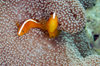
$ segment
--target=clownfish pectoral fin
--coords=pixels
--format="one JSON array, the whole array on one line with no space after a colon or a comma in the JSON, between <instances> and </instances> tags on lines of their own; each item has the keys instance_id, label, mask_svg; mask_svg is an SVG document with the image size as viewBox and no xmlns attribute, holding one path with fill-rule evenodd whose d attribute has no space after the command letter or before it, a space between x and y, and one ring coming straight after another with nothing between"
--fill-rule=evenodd
<instances>
[{"instance_id":1,"label":"clownfish pectoral fin","mask_svg":"<svg viewBox=\"0 0 100 66\"><path fill-rule=\"evenodd\" d=\"M54 37L57 36L58 32L57 28L58 26L58 19L56 13L57 12L54 12L49 19L46 25L47 29L48 32L50 37ZM56 32L55 33L55 31L56 31Z\"/></svg>"},{"instance_id":2,"label":"clownfish pectoral fin","mask_svg":"<svg viewBox=\"0 0 100 66\"><path fill-rule=\"evenodd\" d=\"M42 25L38 23L36 23L38 22L32 19L30 19L26 20L19 28L18 31L17 35L18 33L18 36L21 36L28 32L30 28L41 28L42 30Z\"/></svg>"}]
</instances>

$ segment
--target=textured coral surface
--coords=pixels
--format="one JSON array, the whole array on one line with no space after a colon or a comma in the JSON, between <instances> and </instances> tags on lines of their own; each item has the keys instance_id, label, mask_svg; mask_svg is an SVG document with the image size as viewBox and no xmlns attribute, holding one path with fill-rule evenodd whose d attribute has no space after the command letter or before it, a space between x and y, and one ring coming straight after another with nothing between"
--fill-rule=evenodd
<instances>
[{"instance_id":1,"label":"textured coral surface","mask_svg":"<svg viewBox=\"0 0 100 66\"><path fill-rule=\"evenodd\" d=\"M80 3L75 0L70 0L66 1L65 3L65 0L57 0L59 1L52 0L48 1L46 0L42 1L44 0L1 0L0 3L0 65L7 66L19 66L23 65L30 66L28 65L46 66L59 66L76 65L81 65L81 66L86 62L83 59L83 58L79 52L78 51L77 46L76 48L71 45L73 45L72 41L65 41L65 39L60 36L54 39L49 39L48 34L47 34L43 31L39 29L32 29L26 34L20 37L17 36L17 32L18 28L16 25L16 23L20 23L20 24L27 19L32 18L40 20L42 18L48 19L49 17L50 12L54 10L48 10L49 6L50 4L57 6L57 7L56 9L58 8L57 12L59 17L59 21L62 20L64 22L65 17L64 17L66 13L63 13L64 10L59 8L62 8L56 4L59 2L59 5L64 5L67 1L71 8L72 7L75 6L70 4L78 4ZM68 18L72 19L70 18L72 17L67 17L66 21ZM78 43L77 41L76 45ZM45 9L47 10L42 10ZM47 5L48 3L49 5ZM78 7L80 7L79 5ZM46 8L47 6L48 8ZM81 13L80 11L79 13ZM66 38L66 36L64 37ZM71 39L67 39L69 40ZM44 4L45 3L47 4ZM53 3L55 4L52 4ZM68 38L70 37L67 37Z\"/></svg>"},{"instance_id":2,"label":"textured coral surface","mask_svg":"<svg viewBox=\"0 0 100 66\"><path fill-rule=\"evenodd\" d=\"M99 40L100 36L100 0L97 0L96 5L91 9L86 10L87 18L88 22L87 20L86 26L86 30L87 32L86 33L90 40L92 45L93 45L93 47L97 52L100 56L100 38ZM95 38L97 35L98 37L95 39ZM95 37L95 35L96 35L96 36Z\"/></svg>"}]
</instances>

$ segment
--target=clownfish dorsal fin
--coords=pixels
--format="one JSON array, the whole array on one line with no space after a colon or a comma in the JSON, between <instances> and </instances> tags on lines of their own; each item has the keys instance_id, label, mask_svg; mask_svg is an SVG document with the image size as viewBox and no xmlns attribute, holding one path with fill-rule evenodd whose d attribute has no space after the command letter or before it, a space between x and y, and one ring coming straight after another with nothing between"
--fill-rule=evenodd
<instances>
[{"instance_id":1,"label":"clownfish dorsal fin","mask_svg":"<svg viewBox=\"0 0 100 66\"><path fill-rule=\"evenodd\" d=\"M56 12L54 12L53 14L53 18L54 20L56 16Z\"/></svg>"}]
</instances>

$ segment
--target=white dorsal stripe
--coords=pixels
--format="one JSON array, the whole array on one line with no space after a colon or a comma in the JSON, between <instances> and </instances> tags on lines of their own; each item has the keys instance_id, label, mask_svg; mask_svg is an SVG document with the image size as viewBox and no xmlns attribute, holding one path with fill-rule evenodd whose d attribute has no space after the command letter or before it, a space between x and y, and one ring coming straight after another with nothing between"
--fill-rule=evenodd
<instances>
[{"instance_id":1,"label":"white dorsal stripe","mask_svg":"<svg viewBox=\"0 0 100 66\"><path fill-rule=\"evenodd\" d=\"M53 14L53 19L55 19L56 13L55 11Z\"/></svg>"},{"instance_id":2,"label":"white dorsal stripe","mask_svg":"<svg viewBox=\"0 0 100 66\"><path fill-rule=\"evenodd\" d=\"M20 34L23 28L27 22L31 21L36 23L38 22L32 19L29 19L24 22L19 30L18 34Z\"/></svg>"}]
</instances>

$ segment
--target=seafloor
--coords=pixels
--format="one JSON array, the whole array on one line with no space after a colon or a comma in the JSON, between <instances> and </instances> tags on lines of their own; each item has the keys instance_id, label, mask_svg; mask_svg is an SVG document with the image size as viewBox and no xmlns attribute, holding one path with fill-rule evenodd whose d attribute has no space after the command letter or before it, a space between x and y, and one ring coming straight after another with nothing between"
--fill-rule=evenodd
<instances>
[{"instance_id":1,"label":"seafloor","mask_svg":"<svg viewBox=\"0 0 100 66\"><path fill-rule=\"evenodd\" d=\"M1 0L0 3L0 11L1 9L0 16L0 66L100 66L100 0L97 0L95 6L92 7L86 10L85 12L87 20L85 28L80 32L76 34L72 34L62 31L59 36L54 39L49 39L48 35L49 34L45 35L45 32L39 29L32 29L26 34L22 36L21 37L17 36L17 32L18 28L16 25L17 22L22 23L24 19L32 17L31 12L32 14L31 9L29 13L22 11L25 9L20 7L22 7L27 4L28 6L29 5L29 1L28 4L27 2L16 3L19 4L17 5L13 2L15 0L9 0L6 4L6 0ZM21 10L16 8L12 6L12 4L17 7L21 8ZM98 36L95 41L94 39L94 35L98 35ZM22 6L18 6L18 5L22 4L24 3L24 5ZM13 3L8 5L7 4L8 2ZM14 11L10 11L13 7ZM18 15L19 12L22 15ZM27 6L26 7L24 7L28 10ZM37 12L35 9L34 10L34 12ZM39 14L41 15L41 10ZM1 1L4 3L4 4L1 3ZM17 0L15 1L19 1L21 0ZM39 5L41 5L40 2ZM26 14L27 16L24 15ZM1 5L5 5L3 6ZM38 17L37 15L36 17ZM31 2L32 0L30 1ZM10 8L7 8L8 7ZM38 8L37 9L38 11ZM7 9L9 10L6 10ZM13 12L15 13L12 13ZM23 17L25 18L22 18Z\"/></svg>"}]
</instances>

